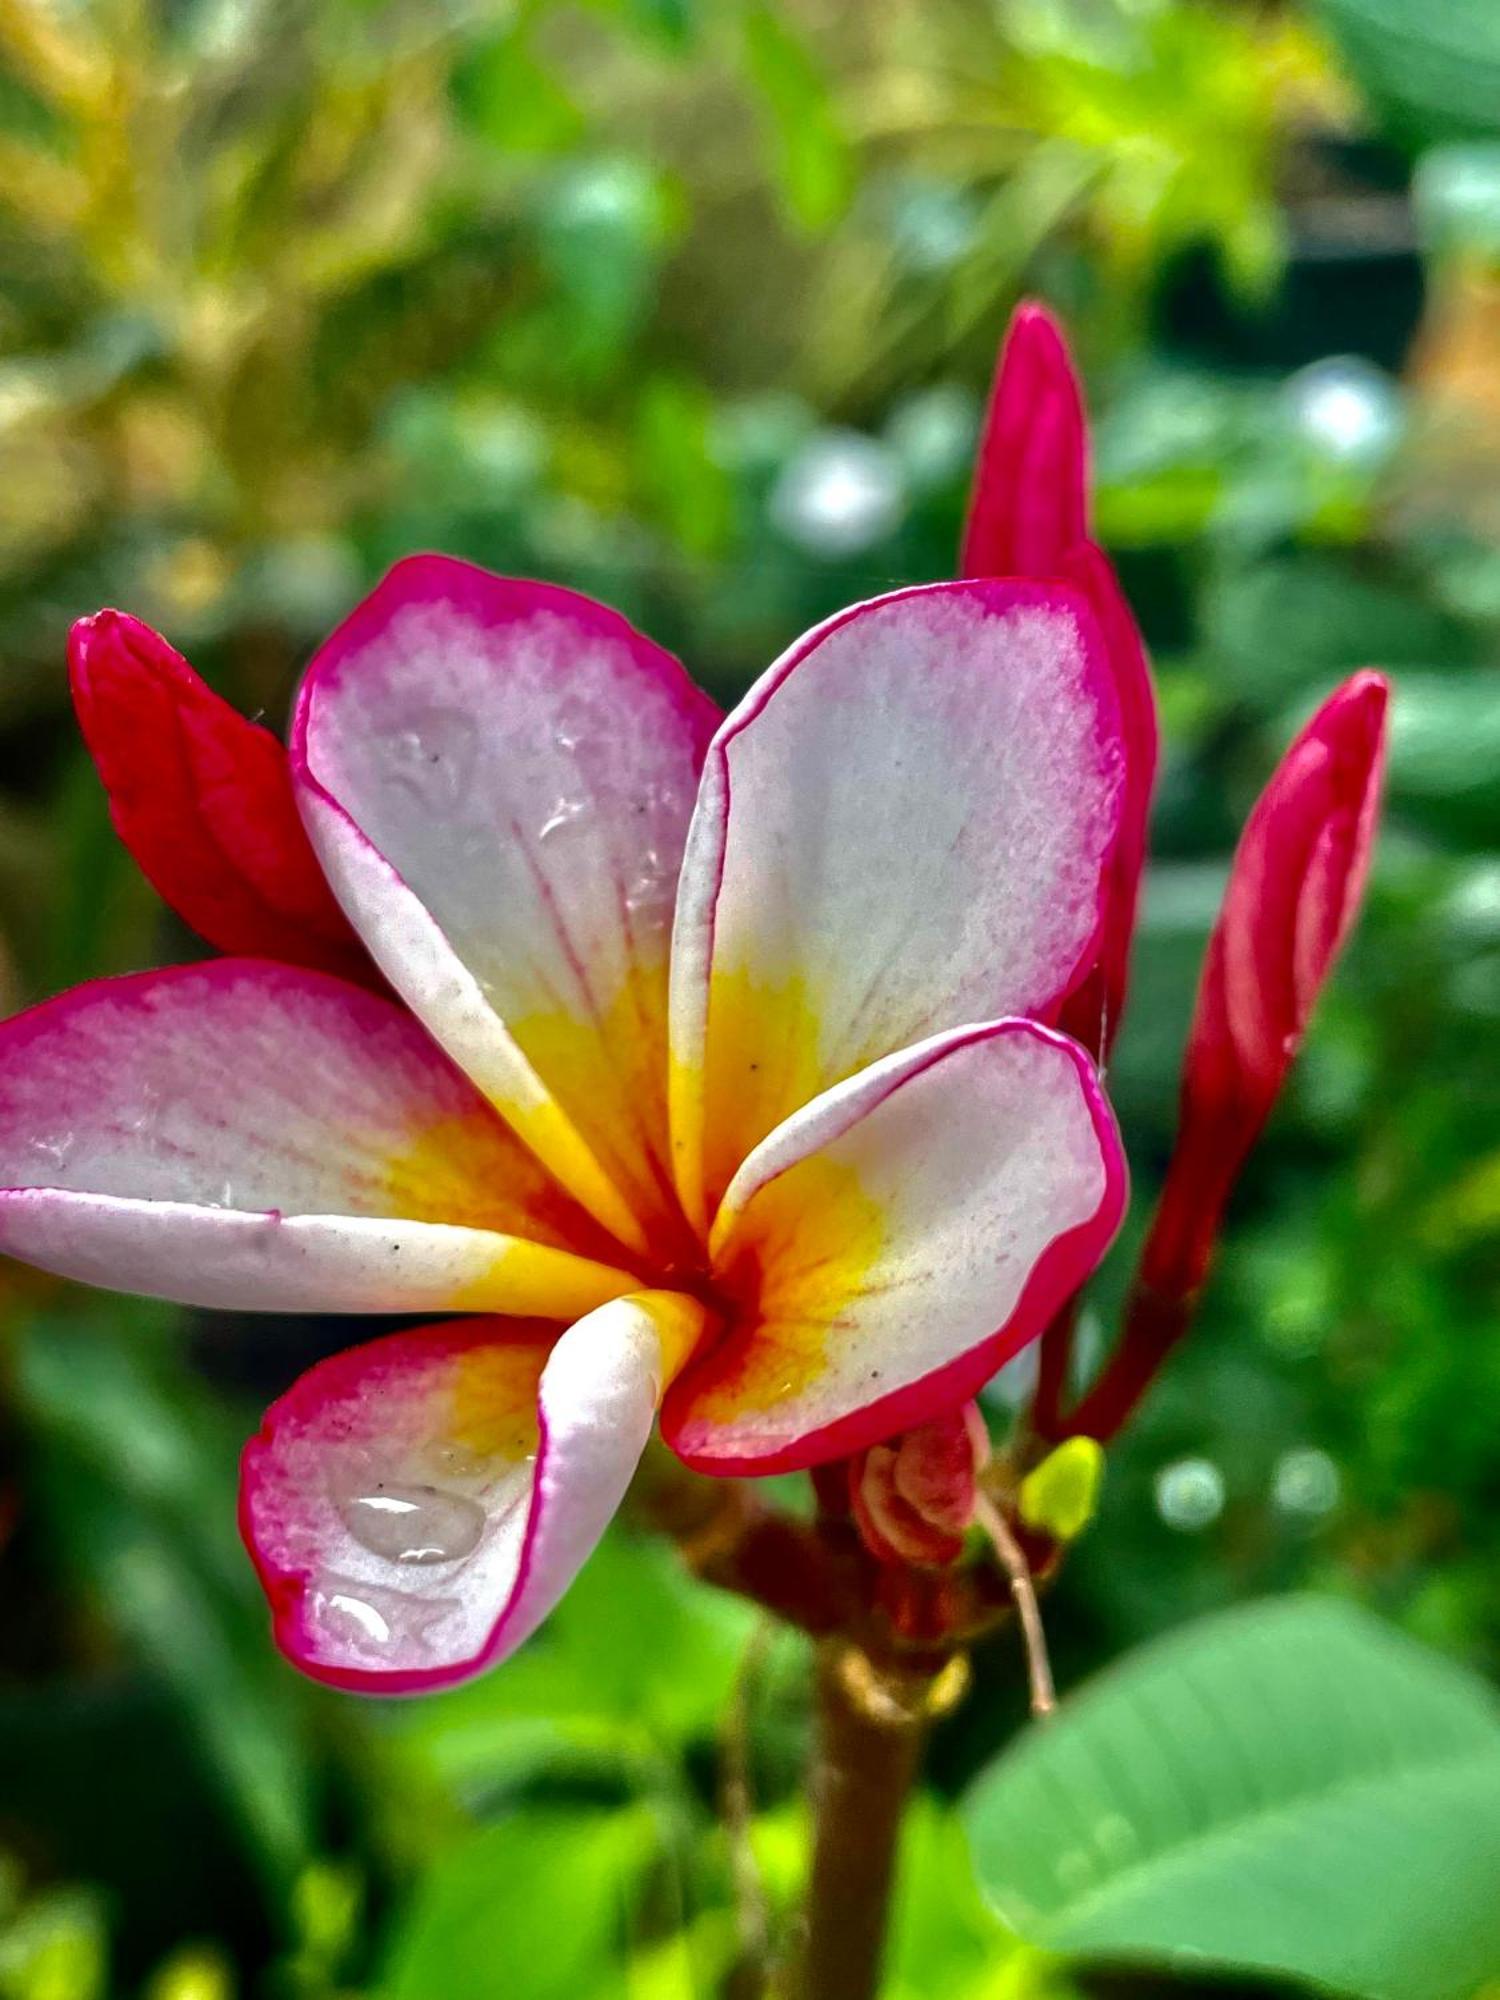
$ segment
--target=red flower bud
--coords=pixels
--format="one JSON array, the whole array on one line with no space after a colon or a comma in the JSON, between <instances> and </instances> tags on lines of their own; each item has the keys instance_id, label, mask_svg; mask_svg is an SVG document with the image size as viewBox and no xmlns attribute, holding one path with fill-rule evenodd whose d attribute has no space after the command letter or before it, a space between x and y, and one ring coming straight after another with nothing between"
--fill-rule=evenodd
<instances>
[{"instance_id":1,"label":"red flower bud","mask_svg":"<svg viewBox=\"0 0 1500 2000\"><path fill-rule=\"evenodd\" d=\"M1002 349L977 457L975 480L962 544L961 569L965 576L1021 575L1066 578L1085 594L1095 615L1112 665L1125 739L1125 791L1119 836L1108 867L1097 953L1065 1004L1058 1024L1098 1057L1107 1054L1122 1015L1157 755L1155 700L1143 643L1110 562L1088 537L1088 443L1081 388L1061 331L1044 307L1027 302L1015 314Z\"/></svg>"},{"instance_id":2,"label":"red flower bud","mask_svg":"<svg viewBox=\"0 0 1500 2000\"><path fill-rule=\"evenodd\" d=\"M979 447L974 482L961 546L960 571L965 576L1056 576L1072 549L1088 536L1088 451L1085 415L1079 383L1060 329L1044 307L1027 301L1014 314L1001 351Z\"/></svg>"},{"instance_id":3,"label":"red flower bud","mask_svg":"<svg viewBox=\"0 0 1500 2000\"><path fill-rule=\"evenodd\" d=\"M1209 943L1185 1060L1178 1141L1140 1268L1142 1284L1165 1296L1188 1295L1203 1282L1229 1192L1281 1089L1317 999L1356 914L1367 874L1380 800L1389 686L1379 673L1363 672L1350 679L1325 702L1290 747L1252 811L1238 846L1222 908Z\"/></svg>"},{"instance_id":4,"label":"red flower bud","mask_svg":"<svg viewBox=\"0 0 1500 2000\"><path fill-rule=\"evenodd\" d=\"M854 1519L867 1549L883 1563L938 1568L956 1561L962 1550L964 1534L973 1517L977 1475L989 1459L989 1438L976 1404L972 1403L858 1454L848 1461L849 1492Z\"/></svg>"},{"instance_id":5,"label":"red flower bud","mask_svg":"<svg viewBox=\"0 0 1500 2000\"><path fill-rule=\"evenodd\" d=\"M310 966L371 984L377 975L331 893L295 807L285 747L269 731L245 719L210 689L179 654L148 626L120 612L105 610L74 625L68 642L72 692L82 732L108 793L114 828L154 887L192 928L219 950Z\"/></svg>"}]
</instances>

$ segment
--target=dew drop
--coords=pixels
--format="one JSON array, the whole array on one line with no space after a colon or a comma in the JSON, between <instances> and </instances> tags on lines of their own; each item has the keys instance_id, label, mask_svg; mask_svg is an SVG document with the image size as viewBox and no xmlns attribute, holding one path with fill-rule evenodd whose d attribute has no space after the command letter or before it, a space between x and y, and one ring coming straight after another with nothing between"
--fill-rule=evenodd
<instances>
[{"instance_id":1,"label":"dew drop","mask_svg":"<svg viewBox=\"0 0 1500 2000\"><path fill-rule=\"evenodd\" d=\"M309 1611L314 1626L338 1652L373 1658L433 1658L440 1651L436 1633L463 1608L458 1599L409 1590L390 1589L330 1570L319 1575L310 1594Z\"/></svg>"},{"instance_id":2,"label":"dew drop","mask_svg":"<svg viewBox=\"0 0 1500 2000\"><path fill-rule=\"evenodd\" d=\"M625 889L624 900L627 912L645 925L664 924L674 911L676 895L675 873L656 848L648 848Z\"/></svg>"},{"instance_id":3,"label":"dew drop","mask_svg":"<svg viewBox=\"0 0 1500 2000\"><path fill-rule=\"evenodd\" d=\"M399 1565L429 1565L456 1562L472 1553L480 1541L487 1519L481 1503L466 1495L446 1491L430 1485L378 1482L339 1499L339 1513L353 1538L370 1553Z\"/></svg>"},{"instance_id":4,"label":"dew drop","mask_svg":"<svg viewBox=\"0 0 1500 2000\"><path fill-rule=\"evenodd\" d=\"M393 781L424 805L446 807L456 803L472 777L476 748L473 722L459 710L436 706L413 717L409 726L386 739L386 751Z\"/></svg>"},{"instance_id":5,"label":"dew drop","mask_svg":"<svg viewBox=\"0 0 1500 2000\"><path fill-rule=\"evenodd\" d=\"M549 814L538 829L538 840L544 843L554 839L568 828L576 826L589 812L589 802L584 798L561 795L556 798Z\"/></svg>"},{"instance_id":6,"label":"dew drop","mask_svg":"<svg viewBox=\"0 0 1500 2000\"><path fill-rule=\"evenodd\" d=\"M366 1600L346 1591L330 1593L326 1600L326 1608L337 1620L344 1621L353 1626L361 1637L377 1645L387 1644L391 1636L389 1623L377 1608Z\"/></svg>"}]
</instances>

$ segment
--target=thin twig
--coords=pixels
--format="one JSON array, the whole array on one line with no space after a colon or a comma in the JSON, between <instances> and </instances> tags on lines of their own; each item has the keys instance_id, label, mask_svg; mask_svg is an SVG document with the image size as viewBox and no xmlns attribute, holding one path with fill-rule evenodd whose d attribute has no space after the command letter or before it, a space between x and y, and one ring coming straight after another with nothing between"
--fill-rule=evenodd
<instances>
[{"instance_id":1,"label":"thin twig","mask_svg":"<svg viewBox=\"0 0 1500 2000\"><path fill-rule=\"evenodd\" d=\"M1024 1552L997 1507L982 1490L976 1495L974 1518L990 1538L1006 1572L1023 1634L1031 1693L1032 1715L1042 1719L1054 1712L1057 1702L1043 1625L1032 1574Z\"/></svg>"}]
</instances>

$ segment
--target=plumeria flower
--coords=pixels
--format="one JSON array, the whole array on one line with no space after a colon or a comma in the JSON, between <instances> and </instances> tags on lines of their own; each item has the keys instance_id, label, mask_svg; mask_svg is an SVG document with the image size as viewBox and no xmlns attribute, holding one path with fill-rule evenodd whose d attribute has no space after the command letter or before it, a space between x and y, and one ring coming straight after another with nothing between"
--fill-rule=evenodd
<instances>
[{"instance_id":1,"label":"plumeria flower","mask_svg":"<svg viewBox=\"0 0 1500 2000\"><path fill-rule=\"evenodd\" d=\"M1127 782L1115 678L1087 594L1066 583L971 581L903 591L842 612L793 645L725 720L672 659L614 613L571 592L428 555L401 563L318 651L299 690L288 752L223 706L159 637L110 611L74 632L74 689L120 828L156 884L227 958L83 986L0 1027L0 1248L69 1277L217 1308L447 1315L336 1354L277 1401L243 1457L242 1524L288 1657L322 1681L386 1693L447 1684L510 1653L555 1604L619 1504L654 1425L690 1468L739 1477L842 1458L953 1408L1036 1334L1102 1255L1120 1220L1126 1183L1118 1136L1088 1055L1051 1025L1095 964Z\"/></svg>"}]
</instances>

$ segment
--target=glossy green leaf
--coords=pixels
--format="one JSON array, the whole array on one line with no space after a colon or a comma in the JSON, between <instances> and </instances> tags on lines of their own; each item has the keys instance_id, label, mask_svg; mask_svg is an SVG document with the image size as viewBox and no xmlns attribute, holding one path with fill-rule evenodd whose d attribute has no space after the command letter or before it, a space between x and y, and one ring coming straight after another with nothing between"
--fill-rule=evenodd
<instances>
[{"instance_id":1,"label":"glossy green leaf","mask_svg":"<svg viewBox=\"0 0 1500 2000\"><path fill-rule=\"evenodd\" d=\"M1367 2000L1468 2000L1500 1961L1500 1709L1483 1685L1357 1610L1336 1602L1296 1597L1237 1610L1175 1634L1129 1659L1069 1700L1051 1724L1034 1728L977 1784L966 1809L980 1876L1003 1918L1034 1941L1093 1959L1239 1968L1303 1978Z\"/></svg>"},{"instance_id":2,"label":"glossy green leaf","mask_svg":"<svg viewBox=\"0 0 1500 2000\"><path fill-rule=\"evenodd\" d=\"M1402 136L1417 142L1500 131L1500 13L1491 0L1440 0L1440 4L1422 7L1405 0L1323 0L1323 11L1355 75Z\"/></svg>"}]
</instances>

